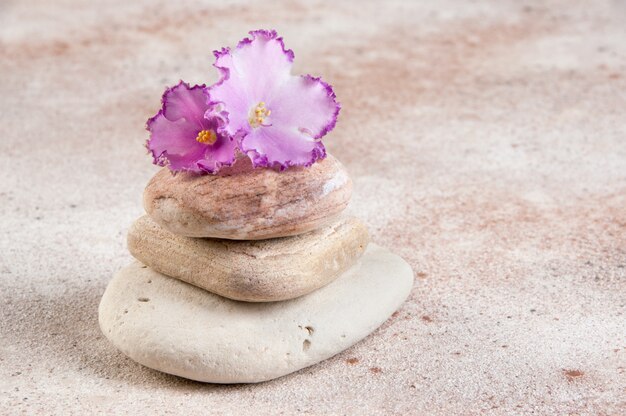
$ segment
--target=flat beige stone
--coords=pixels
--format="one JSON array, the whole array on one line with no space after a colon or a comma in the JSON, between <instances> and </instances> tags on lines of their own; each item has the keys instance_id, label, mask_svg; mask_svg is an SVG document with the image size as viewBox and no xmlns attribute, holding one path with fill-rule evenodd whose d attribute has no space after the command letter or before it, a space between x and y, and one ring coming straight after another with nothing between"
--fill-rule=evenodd
<instances>
[{"instance_id":1,"label":"flat beige stone","mask_svg":"<svg viewBox=\"0 0 626 416\"><path fill-rule=\"evenodd\" d=\"M134 223L128 234L128 248L133 256L156 271L182 280L207 290L232 299L257 302L262 301L276 301L294 298L311 292L329 283L354 264L363 253L369 241L367 227L354 217L344 217L321 229L297 236L257 241L240 241L182 237L165 230L145 215Z\"/></svg>"},{"instance_id":2,"label":"flat beige stone","mask_svg":"<svg viewBox=\"0 0 626 416\"><path fill-rule=\"evenodd\" d=\"M156 272L137 262L121 270L110 282L102 298L99 309L99 320L102 331L115 346L132 359L150 368L199 381L219 383L240 383L259 382L279 377L317 363L342 351L365 337L384 322L404 301L412 288L413 272L405 261L383 248L371 244L357 263L334 282L308 295L284 302L254 303L233 301Z\"/></svg>"},{"instance_id":3,"label":"flat beige stone","mask_svg":"<svg viewBox=\"0 0 626 416\"><path fill-rule=\"evenodd\" d=\"M350 199L353 184L343 166L331 155L307 168L291 168L283 172L263 168L253 169L248 158L240 159L233 168L224 170L220 175L197 175L189 173L172 174L167 168L163 168L149 182L144 193L144 205L147 212L157 223L176 234L192 237L206 237L243 240L253 240L296 235L320 228L334 221L346 207Z\"/></svg>"}]
</instances>

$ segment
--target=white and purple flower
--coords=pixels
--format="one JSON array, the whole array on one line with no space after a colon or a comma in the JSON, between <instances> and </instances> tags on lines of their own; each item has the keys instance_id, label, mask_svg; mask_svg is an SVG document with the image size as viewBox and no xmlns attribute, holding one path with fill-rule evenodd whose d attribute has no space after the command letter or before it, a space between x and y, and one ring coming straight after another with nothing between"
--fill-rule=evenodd
<instances>
[{"instance_id":1,"label":"white and purple flower","mask_svg":"<svg viewBox=\"0 0 626 416\"><path fill-rule=\"evenodd\" d=\"M162 110L147 123L151 134L148 146L158 164L166 164L173 170L187 170L198 172L216 173L222 165L231 165L238 150L250 158L254 166L285 169L291 166L309 166L327 155L321 138L335 127L340 106L330 85L311 75L294 76L290 73L295 54L285 48L283 41L275 31L258 30L250 32L251 38L242 39L234 50L226 48L214 52L216 59L214 66L221 72L221 79L209 88L190 87L182 83L164 93Z\"/></svg>"},{"instance_id":2,"label":"white and purple flower","mask_svg":"<svg viewBox=\"0 0 626 416\"><path fill-rule=\"evenodd\" d=\"M221 102L229 114L229 122L225 130L240 141L240 150L251 158L255 166L277 166L283 169L294 165L309 166L317 160L325 157L325 149L320 139L335 126L340 107L330 86L317 78L308 75L295 76L290 73L294 57L293 51L285 49L283 41L275 31L258 30L250 32L252 39L246 38L239 42L235 50L224 49L214 52L216 59L214 66L220 70L223 79L208 89L211 100Z\"/></svg>"}]
</instances>

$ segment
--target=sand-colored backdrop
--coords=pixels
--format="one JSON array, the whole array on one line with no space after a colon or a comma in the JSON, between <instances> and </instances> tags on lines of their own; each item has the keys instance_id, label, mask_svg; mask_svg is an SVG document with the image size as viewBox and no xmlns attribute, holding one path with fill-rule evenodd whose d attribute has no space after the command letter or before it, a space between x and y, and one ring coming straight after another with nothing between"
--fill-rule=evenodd
<instances>
[{"instance_id":1,"label":"sand-colored backdrop","mask_svg":"<svg viewBox=\"0 0 626 416\"><path fill-rule=\"evenodd\" d=\"M626 410L626 6L620 1L436 1L178 2L152 1L2 0L0 12L0 414L279 414L464 414L619 415ZM132 260L125 247L125 234L134 219L142 214L141 195L147 180L157 171L143 149L145 120L157 111L163 88L182 79L195 83L215 81L211 50L236 43L250 29L274 27L296 54L295 70L322 76L333 85L343 107L337 128L325 139L329 150L350 170L356 189L349 210L369 224L373 241L402 255L415 270L416 284L408 301L390 321L361 343L322 364L262 385L219 386L195 383L144 368L117 352L101 335L97 322L97 305L111 274Z\"/></svg>"}]
</instances>

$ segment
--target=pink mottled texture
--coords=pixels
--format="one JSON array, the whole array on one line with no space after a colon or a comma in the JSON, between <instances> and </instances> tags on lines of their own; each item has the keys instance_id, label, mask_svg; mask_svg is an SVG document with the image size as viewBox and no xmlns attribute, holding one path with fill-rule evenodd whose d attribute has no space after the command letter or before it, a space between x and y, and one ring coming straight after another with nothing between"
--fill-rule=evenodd
<instances>
[{"instance_id":1,"label":"pink mottled texture","mask_svg":"<svg viewBox=\"0 0 626 416\"><path fill-rule=\"evenodd\" d=\"M623 416L626 405L626 33L624 1L423 0L354 1L193 2L137 1L0 0L0 387L0 414L38 415L157 414L220 415L556 415ZM143 213L141 192L159 168L149 163L143 147L145 118L158 111L161 88L182 78L194 84L214 82L219 76L208 64L207 48L235 43L251 27L275 27L297 54L293 72L323 75L342 101L341 122L326 142L329 152L344 164L355 184L349 212L368 225L373 242L388 247L408 260L417 277L410 297L397 314L365 340L330 360L275 381L256 385L215 386L196 383L152 371L129 360L105 340L97 324L97 305L112 274L133 260L125 245L127 229Z\"/></svg>"},{"instance_id":2,"label":"pink mottled texture","mask_svg":"<svg viewBox=\"0 0 626 416\"><path fill-rule=\"evenodd\" d=\"M340 108L332 88L320 79L310 76L291 76L291 69L294 58L293 51L285 49L282 38L275 31L257 30L249 33L253 37L242 39L234 50L224 49L214 52L216 59L214 66L220 71L221 79L208 89L211 100L223 103L229 114L229 124L225 128L228 133L241 139L241 150L251 158L255 166L277 167L284 169L290 166L308 166L327 155L320 139L335 126ZM257 126L251 125L248 117L259 102L264 103L271 112L263 123Z\"/></svg>"}]
</instances>

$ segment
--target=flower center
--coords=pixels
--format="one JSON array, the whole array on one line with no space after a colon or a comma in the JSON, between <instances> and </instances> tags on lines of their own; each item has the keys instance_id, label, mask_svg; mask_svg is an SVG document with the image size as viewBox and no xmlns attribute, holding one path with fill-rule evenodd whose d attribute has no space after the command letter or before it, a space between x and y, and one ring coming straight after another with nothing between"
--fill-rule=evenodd
<instances>
[{"instance_id":1,"label":"flower center","mask_svg":"<svg viewBox=\"0 0 626 416\"><path fill-rule=\"evenodd\" d=\"M248 120L251 127L255 128L264 125L267 118L271 115L271 110L267 109L264 102L260 102L250 110L249 118Z\"/></svg>"},{"instance_id":2,"label":"flower center","mask_svg":"<svg viewBox=\"0 0 626 416\"><path fill-rule=\"evenodd\" d=\"M197 141L204 144L213 145L217 140L217 136L214 130L203 130L198 133L196 140Z\"/></svg>"}]
</instances>

